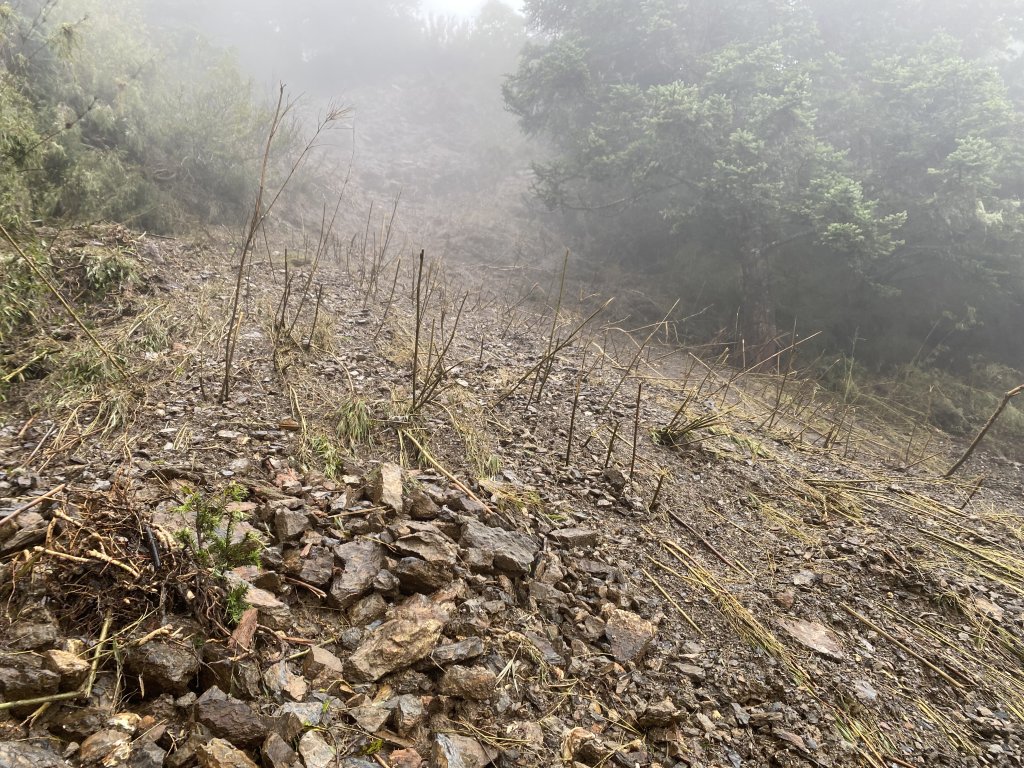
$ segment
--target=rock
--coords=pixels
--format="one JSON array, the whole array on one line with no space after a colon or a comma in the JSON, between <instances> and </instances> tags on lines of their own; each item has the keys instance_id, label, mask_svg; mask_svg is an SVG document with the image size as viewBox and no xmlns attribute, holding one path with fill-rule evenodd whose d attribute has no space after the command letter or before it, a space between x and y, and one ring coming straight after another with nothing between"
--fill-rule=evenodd
<instances>
[{"instance_id":1,"label":"rock","mask_svg":"<svg viewBox=\"0 0 1024 768\"><path fill-rule=\"evenodd\" d=\"M278 733L271 733L264 742L261 751L263 768L299 768L299 755Z\"/></svg>"},{"instance_id":2,"label":"rock","mask_svg":"<svg viewBox=\"0 0 1024 768\"><path fill-rule=\"evenodd\" d=\"M298 745L298 751L302 758L306 768L328 768L334 764L335 758L335 750L319 732L314 730L308 730L302 736Z\"/></svg>"},{"instance_id":3,"label":"rock","mask_svg":"<svg viewBox=\"0 0 1024 768\"><path fill-rule=\"evenodd\" d=\"M555 530L548 534L548 538L558 544L566 548L594 546L598 543L599 537L599 531L581 528L571 527Z\"/></svg>"},{"instance_id":4,"label":"rock","mask_svg":"<svg viewBox=\"0 0 1024 768\"><path fill-rule=\"evenodd\" d=\"M103 729L106 725L109 713L106 709L95 707L85 707L72 710L61 716L56 724L56 732L70 740L81 742L91 734Z\"/></svg>"},{"instance_id":5,"label":"rock","mask_svg":"<svg viewBox=\"0 0 1024 768\"><path fill-rule=\"evenodd\" d=\"M60 635L56 625L50 622L20 622L11 626L7 633L9 649L18 651L35 650L46 648L51 648L58 642Z\"/></svg>"},{"instance_id":6,"label":"rock","mask_svg":"<svg viewBox=\"0 0 1024 768\"><path fill-rule=\"evenodd\" d=\"M200 663L199 657L191 647L178 642L156 638L128 652L125 666L128 672L142 678L147 695L165 693L180 695L186 692L199 671Z\"/></svg>"},{"instance_id":7,"label":"rock","mask_svg":"<svg viewBox=\"0 0 1024 768\"><path fill-rule=\"evenodd\" d=\"M460 544L464 549L476 552L472 559L478 566L475 570L487 570L488 561L494 570L514 576L529 574L539 547L532 538L524 534L486 526L470 518L465 518Z\"/></svg>"},{"instance_id":8,"label":"rock","mask_svg":"<svg viewBox=\"0 0 1024 768\"><path fill-rule=\"evenodd\" d=\"M456 665L448 668L441 679L439 689L441 694L476 701L487 701L495 694L496 684L496 675L490 670L482 666L466 667Z\"/></svg>"},{"instance_id":9,"label":"rock","mask_svg":"<svg viewBox=\"0 0 1024 768\"><path fill-rule=\"evenodd\" d=\"M129 756L131 751L131 735L120 729L104 729L91 735L82 742L77 758L83 765L94 765L102 762L105 765L114 765L123 764Z\"/></svg>"},{"instance_id":10,"label":"rock","mask_svg":"<svg viewBox=\"0 0 1024 768\"><path fill-rule=\"evenodd\" d=\"M242 751L234 747L231 743L219 738L215 738L203 743L196 744L195 752L200 768L257 768L256 764Z\"/></svg>"},{"instance_id":11,"label":"rock","mask_svg":"<svg viewBox=\"0 0 1024 768\"><path fill-rule=\"evenodd\" d=\"M341 677L343 670L343 664L337 656L323 648L315 645L306 656L303 663L303 673L310 679L315 680L323 676L333 679L337 679Z\"/></svg>"},{"instance_id":12,"label":"rock","mask_svg":"<svg viewBox=\"0 0 1024 768\"><path fill-rule=\"evenodd\" d=\"M403 481L401 467L392 463L384 463L374 477L370 495L373 503L386 507L399 514L403 513Z\"/></svg>"},{"instance_id":13,"label":"rock","mask_svg":"<svg viewBox=\"0 0 1024 768\"><path fill-rule=\"evenodd\" d=\"M247 703L226 695L218 687L211 687L195 702L195 719L209 728L215 735L226 739L236 746L245 747L257 746L264 741L269 731L268 725L264 717L253 710Z\"/></svg>"},{"instance_id":14,"label":"rock","mask_svg":"<svg viewBox=\"0 0 1024 768\"><path fill-rule=\"evenodd\" d=\"M69 764L58 754L46 746L40 745L27 741L0 741L0 768L69 768Z\"/></svg>"},{"instance_id":15,"label":"rock","mask_svg":"<svg viewBox=\"0 0 1024 768\"><path fill-rule=\"evenodd\" d=\"M90 669L90 663L74 654L59 650L50 650L43 654L44 666L61 677L60 689L64 691L71 691L79 689L85 682Z\"/></svg>"},{"instance_id":16,"label":"rock","mask_svg":"<svg viewBox=\"0 0 1024 768\"><path fill-rule=\"evenodd\" d=\"M284 630L291 624L291 612L288 606L268 591L253 586L249 586L245 595L245 600L251 608L256 608L258 612L259 622L272 629Z\"/></svg>"},{"instance_id":17,"label":"rock","mask_svg":"<svg viewBox=\"0 0 1024 768\"><path fill-rule=\"evenodd\" d=\"M393 751L388 757L388 761L392 768L420 768L423 764L423 760L419 753L413 748Z\"/></svg>"},{"instance_id":18,"label":"rock","mask_svg":"<svg viewBox=\"0 0 1024 768\"><path fill-rule=\"evenodd\" d=\"M698 684L702 683L706 676L706 672L704 668L700 666L691 664L681 664L678 668L681 673L692 681L693 683Z\"/></svg>"},{"instance_id":19,"label":"rock","mask_svg":"<svg viewBox=\"0 0 1024 768\"><path fill-rule=\"evenodd\" d=\"M349 709L347 713L363 731L372 734L380 730L391 716L391 711L382 706L376 705L366 705Z\"/></svg>"},{"instance_id":20,"label":"rock","mask_svg":"<svg viewBox=\"0 0 1024 768\"><path fill-rule=\"evenodd\" d=\"M477 658L485 652L484 641L479 637L471 637L464 640L450 644L441 645L434 649L430 655L430 661L439 666L446 666L450 664Z\"/></svg>"},{"instance_id":21,"label":"rock","mask_svg":"<svg viewBox=\"0 0 1024 768\"><path fill-rule=\"evenodd\" d=\"M421 617L399 618L386 622L369 634L347 661L352 675L358 681L373 682L390 673L408 667L429 655L440 637L444 623L435 617Z\"/></svg>"},{"instance_id":22,"label":"rock","mask_svg":"<svg viewBox=\"0 0 1024 768\"><path fill-rule=\"evenodd\" d=\"M374 592L358 601L349 609L348 616L351 623L358 626L366 626L384 617L387 613L388 605L382 596Z\"/></svg>"},{"instance_id":23,"label":"rock","mask_svg":"<svg viewBox=\"0 0 1024 768\"><path fill-rule=\"evenodd\" d=\"M655 628L653 624L630 612L617 609L612 611L606 622L604 633L610 644L613 656L618 662L623 663L634 661L642 655L655 636Z\"/></svg>"},{"instance_id":24,"label":"rock","mask_svg":"<svg viewBox=\"0 0 1024 768\"><path fill-rule=\"evenodd\" d=\"M607 762L611 752L602 743L600 739L595 733L580 727L576 727L563 734L561 748L562 756L564 761L574 760L584 764L593 766L602 765Z\"/></svg>"},{"instance_id":25,"label":"rock","mask_svg":"<svg viewBox=\"0 0 1024 768\"><path fill-rule=\"evenodd\" d=\"M33 666L26 665L17 667L9 666L0 666L0 692L2 692L4 701L9 702L32 699L57 693L60 687L61 679L59 675L49 670Z\"/></svg>"},{"instance_id":26,"label":"rock","mask_svg":"<svg viewBox=\"0 0 1024 768\"><path fill-rule=\"evenodd\" d=\"M274 530L279 542L287 542L298 538L311 527L308 513L302 509L291 509L284 507L279 507L274 515Z\"/></svg>"},{"instance_id":27,"label":"rock","mask_svg":"<svg viewBox=\"0 0 1024 768\"><path fill-rule=\"evenodd\" d=\"M400 736L409 737L425 722L426 714L421 697L410 694L405 694L394 699L393 718L394 727Z\"/></svg>"},{"instance_id":28,"label":"rock","mask_svg":"<svg viewBox=\"0 0 1024 768\"><path fill-rule=\"evenodd\" d=\"M304 677L294 674L286 662L282 661L268 667L263 674L263 680L268 689L275 693L284 695L294 701L304 701L310 686Z\"/></svg>"},{"instance_id":29,"label":"rock","mask_svg":"<svg viewBox=\"0 0 1024 768\"><path fill-rule=\"evenodd\" d=\"M420 489L415 489L410 492L408 496L410 504L409 514L415 520L433 520L439 515L440 509L427 493Z\"/></svg>"},{"instance_id":30,"label":"rock","mask_svg":"<svg viewBox=\"0 0 1024 768\"><path fill-rule=\"evenodd\" d=\"M456 562L458 554L458 546L432 523L414 523L405 524L395 529L396 539L392 546L395 552L403 556L414 556L431 563L442 563L452 567Z\"/></svg>"},{"instance_id":31,"label":"rock","mask_svg":"<svg viewBox=\"0 0 1024 768\"><path fill-rule=\"evenodd\" d=\"M791 610L795 602L795 592L789 588L776 593L775 598L776 603L785 610Z\"/></svg>"},{"instance_id":32,"label":"rock","mask_svg":"<svg viewBox=\"0 0 1024 768\"><path fill-rule=\"evenodd\" d=\"M841 643L833 631L819 623L795 619L780 619L779 624L789 635L802 645L823 655L838 660L843 660L845 656Z\"/></svg>"},{"instance_id":33,"label":"rock","mask_svg":"<svg viewBox=\"0 0 1024 768\"><path fill-rule=\"evenodd\" d=\"M397 578L401 591L407 594L412 593L420 593L429 594L451 583L453 576L452 568L444 563L436 562L427 562L416 557L402 558L392 571Z\"/></svg>"},{"instance_id":34,"label":"rock","mask_svg":"<svg viewBox=\"0 0 1024 768\"><path fill-rule=\"evenodd\" d=\"M872 705L876 703L878 699L878 694L869 681L860 679L853 682L853 690L855 695L860 702L866 705Z\"/></svg>"},{"instance_id":35,"label":"rock","mask_svg":"<svg viewBox=\"0 0 1024 768\"><path fill-rule=\"evenodd\" d=\"M309 553L303 557L302 550L297 549L288 551L283 558L283 568L290 575L308 584L318 587L323 587L330 583L334 573L334 553L326 547L311 547Z\"/></svg>"},{"instance_id":36,"label":"rock","mask_svg":"<svg viewBox=\"0 0 1024 768\"><path fill-rule=\"evenodd\" d=\"M329 605L336 608L347 608L353 604L370 590L379 571L385 567L385 549L378 543L367 540L358 540L337 546L334 551L335 556L344 562L344 569L331 583L328 600Z\"/></svg>"},{"instance_id":37,"label":"rock","mask_svg":"<svg viewBox=\"0 0 1024 768\"><path fill-rule=\"evenodd\" d=\"M671 699L666 698L660 702L647 705L638 715L637 722L643 729L670 727L681 719L681 714Z\"/></svg>"},{"instance_id":38,"label":"rock","mask_svg":"<svg viewBox=\"0 0 1024 768\"><path fill-rule=\"evenodd\" d=\"M812 587L819 579L819 575L811 571L804 570L793 576L792 582L795 586L806 587Z\"/></svg>"},{"instance_id":39,"label":"rock","mask_svg":"<svg viewBox=\"0 0 1024 768\"><path fill-rule=\"evenodd\" d=\"M133 742L128 760L128 768L162 768L167 755L166 751L153 741L148 739L141 739Z\"/></svg>"},{"instance_id":40,"label":"rock","mask_svg":"<svg viewBox=\"0 0 1024 768\"><path fill-rule=\"evenodd\" d=\"M439 768L485 768L497 757L496 753L487 749L473 738L451 734L437 734L434 739L433 752L434 764Z\"/></svg>"}]
</instances>

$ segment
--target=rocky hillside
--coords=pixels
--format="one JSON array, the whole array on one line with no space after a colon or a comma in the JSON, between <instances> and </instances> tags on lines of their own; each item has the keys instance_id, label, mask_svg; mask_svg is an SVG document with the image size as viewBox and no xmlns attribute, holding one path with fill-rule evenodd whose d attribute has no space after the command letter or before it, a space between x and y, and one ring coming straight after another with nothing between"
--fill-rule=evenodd
<instances>
[{"instance_id":1,"label":"rocky hillside","mask_svg":"<svg viewBox=\"0 0 1024 768\"><path fill-rule=\"evenodd\" d=\"M510 282L477 290L467 268L389 256L354 239L299 260L262 246L239 284L239 315L231 317L237 276L230 247L154 240L119 229L43 232L31 253L76 311L77 319L41 291L2 343L6 389L0 443L0 624L1 766L356 768L592 766L826 766L1021 765L1024 712L1024 505L1021 467L976 457L956 480L938 480L957 450L923 429L902 436L828 398L810 383L734 371L670 345L668 325L624 334L606 300L559 290L557 277L541 292ZM89 283L98 263L122 265L101 284ZM226 381L225 348L237 337Z\"/></svg>"}]
</instances>

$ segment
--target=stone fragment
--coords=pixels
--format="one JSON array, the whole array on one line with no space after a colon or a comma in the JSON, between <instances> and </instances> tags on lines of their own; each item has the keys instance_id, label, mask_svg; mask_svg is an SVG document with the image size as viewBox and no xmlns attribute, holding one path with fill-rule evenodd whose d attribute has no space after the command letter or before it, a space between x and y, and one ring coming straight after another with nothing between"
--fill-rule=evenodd
<instances>
[{"instance_id":1,"label":"stone fragment","mask_svg":"<svg viewBox=\"0 0 1024 768\"><path fill-rule=\"evenodd\" d=\"M343 665L340 659L334 654L319 646L314 646L306 656L303 663L303 672L310 680L316 680L322 676L326 676L335 679L341 676L343 669Z\"/></svg>"},{"instance_id":2,"label":"stone fragment","mask_svg":"<svg viewBox=\"0 0 1024 768\"><path fill-rule=\"evenodd\" d=\"M409 514L415 520L434 520L440 513L440 509L436 503L431 499L429 495L422 490L417 488L411 491L408 496L410 504Z\"/></svg>"},{"instance_id":3,"label":"stone fragment","mask_svg":"<svg viewBox=\"0 0 1024 768\"><path fill-rule=\"evenodd\" d=\"M420 768L423 764L423 760L421 756L415 749L410 748L394 751L388 756L388 760L392 768Z\"/></svg>"},{"instance_id":4,"label":"stone fragment","mask_svg":"<svg viewBox=\"0 0 1024 768\"><path fill-rule=\"evenodd\" d=\"M444 624L435 618L426 618L419 620L411 617L386 622L371 633L349 658L348 663L354 678L364 682L373 682L388 674L407 667L428 656L434 648L441 634Z\"/></svg>"},{"instance_id":5,"label":"stone fragment","mask_svg":"<svg viewBox=\"0 0 1024 768\"><path fill-rule=\"evenodd\" d=\"M792 577L792 582L795 586L804 587L812 587L819 579L819 575L812 571L805 570L798 573Z\"/></svg>"},{"instance_id":6,"label":"stone fragment","mask_svg":"<svg viewBox=\"0 0 1024 768\"><path fill-rule=\"evenodd\" d=\"M417 523L412 525L419 529L398 538L392 545L395 551L402 556L414 556L431 563L439 563L452 566L456 563L459 547L432 524L428 523Z\"/></svg>"},{"instance_id":7,"label":"stone fragment","mask_svg":"<svg viewBox=\"0 0 1024 768\"><path fill-rule=\"evenodd\" d=\"M855 695L860 702L866 705L872 705L876 703L878 699L878 693L868 680L855 680L853 683L853 690Z\"/></svg>"},{"instance_id":8,"label":"stone fragment","mask_svg":"<svg viewBox=\"0 0 1024 768\"><path fill-rule=\"evenodd\" d=\"M283 562L284 570L290 575L304 582L317 587L324 587L331 581L334 570L334 553L326 547L311 547L308 554L303 555L303 550L298 549L290 550L284 555Z\"/></svg>"},{"instance_id":9,"label":"stone fragment","mask_svg":"<svg viewBox=\"0 0 1024 768\"><path fill-rule=\"evenodd\" d=\"M466 700L481 701L489 700L495 693L496 685L496 675L490 670L482 666L470 667L455 665L447 669L441 679L439 689L441 694L458 697Z\"/></svg>"},{"instance_id":10,"label":"stone fragment","mask_svg":"<svg viewBox=\"0 0 1024 768\"><path fill-rule=\"evenodd\" d=\"M659 702L647 705L638 715L638 724L643 728L663 728L671 726L680 720L682 715L671 700L667 698Z\"/></svg>"},{"instance_id":11,"label":"stone fragment","mask_svg":"<svg viewBox=\"0 0 1024 768\"><path fill-rule=\"evenodd\" d=\"M453 578L453 573L451 567L443 563L437 562L428 562L415 557L406 557L399 561L392 571L398 579L400 590L406 594L415 593L429 594L449 584Z\"/></svg>"},{"instance_id":12,"label":"stone fragment","mask_svg":"<svg viewBox=\"0 0 1024 768\"><path fill-rule=\"evenodd\" d=\"M610 644L613 656L618 662L623 663L634 661L642 655L655 636L655 626L650 622L645 620L633 613L615 608L610 614L605 624L604 633Z\"/></svg>"},{"instance_id":13,"label":"stone fragment","mask_svg":"<svg viewBox=\"0 0 1024 768\"><path fill-rule=\"evenodd\" d=\"M200 659L192 647L181 643L167 640L155 639L134 648L127 654L126 668L129 673L141 677L147 696L151 694L168 693L175 695L184 694L199 671Z\"/></svg>"},{"instance_id":14,"label":"stone fragment","mask_svg":"<svg viewBox=\"0 0 1024 768\"><path fill-rule=\"evenodd\" d=\"M277 509L274 515L274 530L279 542L287 542L298 538L311 527L308 513L303 509L291 509L282 506Z\"/></svg>"},{"instance_id":15,"label":"stone fragment","mask_svg":"<svg viewBox=\"0 0 1024 768\"><path fill-rule=\"evenodd\" d=\"M391 715L391 711L379 705L365 705L349 709L347 713L364 732L371 733L375 733L383 727Z\"/></svg>"},{"instance_id":16,"label":"stone fragment","mask_svg":"<svg viewBox=\"0 0 1024 768\"><path fill-rule=\"evenodd\" d=\"M434 739L433 750L434 764L439 768L484 768L492 763L497 756L496 752L489 750L473 738L451 734L437 734Z\"/></svg>"},{"instance_id":17,"label":"stone fragment","mask_svg":"<svg viewBox=\"0 0 1024 768\"><path fill-rule=\"evenodd\" d=\"M61 679L60 688L65 691L71 691L79 689L84 683L89 673L90 663L75 654L60 650L51 650L43 653L43 660L46 668L59 675Z\"/></svg>"},{"instance_id":18,"label":"stone fragment","mask_svg":"<svg viewBox=\"0 0 1024 768\"><path fill-rule=\"evenodd\" d=\"M58 754L46 745L37 744L29 741L0 741L0 767L5 768L69 768L69 764Z\"/></svg>"},{"instance_id":19,"label":"stone fragment","mask_svg":"<svg viewBox=\"0 0 1024 768\"><path fill-rule=\"evenodd\" d=\"M257 768L256 764L249 758L247 754L223 739L215 738L208 741L198 743L195 748L195 752L200 768Z\"/></svg>"},{"instance_id":20,"label":"stone fragment","mask_svg":"<svg viewBox=\"0 0 1024 768\"><path fill-rule=\"evenodd\" d=\"M351 623L358 626L366 626L384 617L388 608L388 604L381 595L374 592L358 601L349 609L348 616Z\"/></svg>"},{"instance_id":21,"label":"stone fragment","mask_svg":"<svg viewBox=\"0 0 1024 768\"><path fill-rule=\"evenodd\" d=\"M263 768L299 768L299 755L278 733L271 733L264 742L261 751Z\"/></svg>"},{"instance_id":22,"label":"stone fragment","mask_svg":"<svg viewBox=\"0 0 1024 768\"><path fill-rule=\"evenodd\" d=\"M247 703L226 695L218 687L212 687L196 700L195 709L196 720L209 728L215 735L226 739L236 746L245 747L257 746L264 741L269 731L268 725L264 717L253 710Z\"/></svg>"},{"instance_id":23,"label":"stone fragment","mask_svg":"<svg viewBox=\"0 0 1024 768\"><path fill-rule=\"evenodd\" d=\"M115 765L125 763L131 751L131 736L121 729L104 729L91 735L82 742L77 758L83 765L95 765L102 762L106 765Z\"/></svg>"},{"instance_id":24,"label":"stone fragment","mask_svg":"<svg viewBox=\"0 0 1024 768\"><path fill-rule=\"evenodd\" d=\"M367 540L358 540L337 546L334 551L335 556L344 562L344 570L333 578L330 588L328 602L332 607L341 608L349 607L370 590L379 571L385 566L385 550L380 544Z\"/></svg>"},{"instance_id":25,"label":"stone fragment","mask_svg":"<svg viewBox=\"0 0 1024 768\"><path fill-rule=\"evenodd\" d=\"M489 561L494 570L516 576L529 574L539 547L533 538L524 534L486 526L473 519L465 519L460 545L466 550L475 551L474 561L479 565L485 565ZM475 570L485 570L482 566Z\"/></svg>"},{"instance_id":26,"label":"stone fragment","mask_svg":"<svg viewBox=\"0 0 1024 768\"><path fill-rule=\"evenodd\" d=\"M373 503L384 506L399 514L403 513L403 485L402 470L398 465L391 463L383 463L374 477L371 489L371 499Z\"/></svg>"},{"instance_id":27,"label":"stone fragment","mask_svg":"<svg viewBox=\"0 0 1024 768\"><path fill-rule=\"evenodd\" d=\"M434 649L430 655L431 660L435 665L443 666L477 658L485 653L485 647L482 638L474 636L455 643L441 645Z\"/></svg>"},{"instance_id":28,"label":"stone fragment","mask_svg":"<svg viewBox=\"0 0 1024 768\"><path fill-rule=\"evenodd\" d=\"M0 692L6 702L20 701L50 695L58 692L61 681L60 676L49 670L27 664L19 667L9 666L0 667Z\"/></svg>"},{"instance_id":29,"label":"stone fragment","mask_svg":"<svg viewBox=\"0 0 1024 768\"><path fill-rule=\"evenodd\" d=\"M285 629L291 624L291 612L288 606L268 591L249 585L245 595L245 601L251 607L257 609L260 623L272 629Z\"/></svg>"},{"instance_id":30,"label":"stone fragment","mask_svg":"<svg viewBox=\"0 0 1024 768\"><path fill-rule=\"evenodd\" d=\"M50 622L20 622L11 626L7 633L7 644L10 649L18 651L35 650L46 648L52 648L58 641L60 635L57 626Z\"/></svg>"},{"instance_id":31,"label":"stone fragment","mask_svg":"<svg viewBox=\"0 0 1024 768\"><path fill-rule=\"evenodd\" d=\"M838 660L842 660L846 657L839 639L832 630L819 623L795 619L780 619L779 624L789 635L802 645L823 655Z\"/></svg>"},{"instance_id":32,"label":"stone fragment","mask_svg":"<svg viewBox=\"0 0 1024 768\"><path fill-rule=\"evenodd\" d=\"M426 717L426 712L421 697L413 694L405 694L394 699L393 718L394 726L399 735L405 737L410 737L418 728L424 724Z\"/></svg>"},{"instance_id":33,"label":"stone fragment","mask_svg":"<svg viewBox=\"0 0 1024 768\"><path fill-rule=\"evenodd\" d=\"M302 758L306 768L328 768L335 762L335 750L327 740L316 730L308 730L302 736L298 745L298 751Z\"/></svg>"},{"instance_id":34,"label":"stone fragment","mask_svg":"<svg viewBox=\"0 0 1024 768\"><path fill-rule=\"evenodd\" d=\"M284 660L268 667L263 674L264 683L270 691L281 694L294 701L303 701L308 693L309 687L308 682L305 678L294 673Z\"/></svg>"},{"instance_id":35,"label":"stone fragment","mask_svg":"<svg viewBox=\"0 0 1024 768\"><path fill-rule=\"evenodd\" d=\"M566 548L594 546L598 543L599 537L599 532L595 530L574 527L555 530L548 534L549 539Z\"/></svg>"},{"instance_id":36,"label":"stone fragment","mask_svg":"<svg viewBox=\"0 0 1024 768\"><path fill-rule=\"evenodd\" d=\"M132 744L127 765L131 768L163 768L167 752L154 741L149 739L139 739Z\"/></svg>"}]
</instances>

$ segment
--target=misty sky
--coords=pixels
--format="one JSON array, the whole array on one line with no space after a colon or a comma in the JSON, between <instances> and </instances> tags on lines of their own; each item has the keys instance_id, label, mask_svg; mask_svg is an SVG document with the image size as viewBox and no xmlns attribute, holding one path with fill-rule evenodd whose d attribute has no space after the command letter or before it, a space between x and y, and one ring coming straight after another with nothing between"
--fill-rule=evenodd
<instances>
[{"instance_id":1,"label":"misty sky","mask_svg":"<svg viewBox=\"0 0 1024 768\"><path fill-rule=\"evenodd\" d=\"M439 14L451 14L463 16L469 16L475 14L486 0L421 0L421 6L424 11ZM509 5L516 8L521 8L522 0L503 0Z\"/></svg>"}]
</instances>

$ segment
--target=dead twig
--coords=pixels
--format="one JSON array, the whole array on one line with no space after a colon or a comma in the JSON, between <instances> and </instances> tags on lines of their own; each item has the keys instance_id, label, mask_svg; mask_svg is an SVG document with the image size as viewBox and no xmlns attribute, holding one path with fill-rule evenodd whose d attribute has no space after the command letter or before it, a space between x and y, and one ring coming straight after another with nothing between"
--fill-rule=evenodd
<instances>
[{"instance_id":1,"label":"dead twig","mask_svg":"<svg viewBox=\"0 0 1024 768\"><path fill-rule=\"evenodd\" d=\"M1012 399L1024 392L1024 383L1004 394L1002 401L990 418L961 457L943 476L946 480L953 475L970 457L985 436L990 430Z\"/></svg>"}]
</instances>

